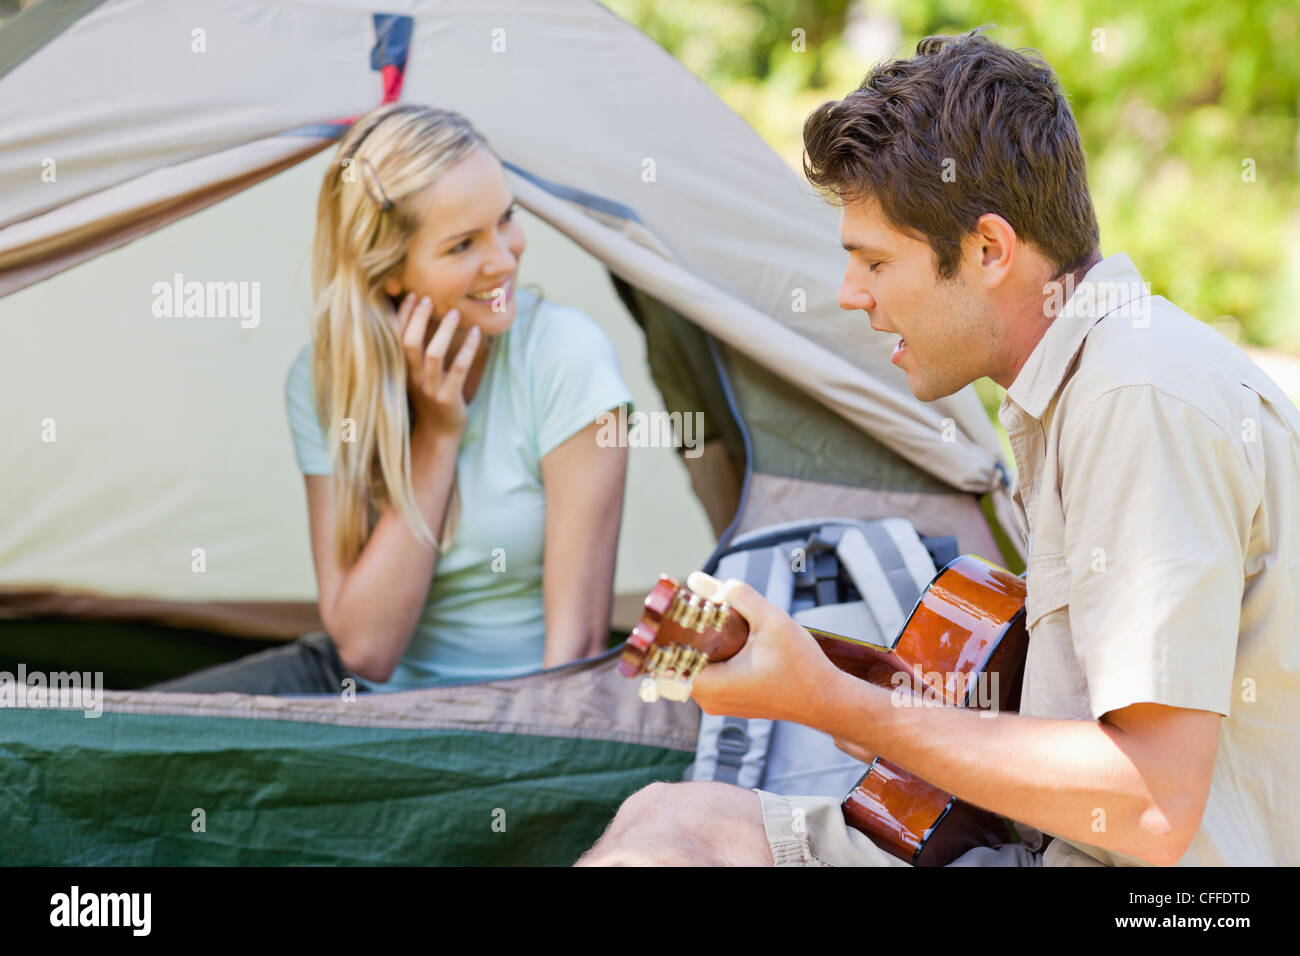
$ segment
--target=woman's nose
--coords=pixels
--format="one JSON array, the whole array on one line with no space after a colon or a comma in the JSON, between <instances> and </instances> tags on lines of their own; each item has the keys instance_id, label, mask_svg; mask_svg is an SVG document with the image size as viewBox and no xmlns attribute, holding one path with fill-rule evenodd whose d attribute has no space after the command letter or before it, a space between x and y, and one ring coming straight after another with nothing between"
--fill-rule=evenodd
<instances>
[{"instance_id":1,"label":"woman's nose","mask_svg":"<svg viewBox=\"0 0 1300 956\"><path fill-rule=\"evenodd\" d=\"M485 266L485 272L491 275L507 274L513 272L517 265L518 257L507 236L499 236L492 250L491 256Z\"/></svg>"}]
</instances>

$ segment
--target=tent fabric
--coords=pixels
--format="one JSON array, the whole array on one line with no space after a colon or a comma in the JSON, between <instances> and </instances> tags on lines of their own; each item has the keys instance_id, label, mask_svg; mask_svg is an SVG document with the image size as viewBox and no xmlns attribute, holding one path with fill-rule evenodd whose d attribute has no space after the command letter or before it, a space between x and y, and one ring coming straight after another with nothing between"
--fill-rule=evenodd
<instances>
[{"instance_id":1,"label":"tent fabric","mask_svg":"<svg viewBox=\"0 0 1300 956\"><path fill-rule=\"evenodd\" d=\"M21 18L12 19L0 35L0 78L20 64L29 56L49 43L70 25L82 18L104 0L63 0L59 3L33 4L24 11Z\"/></svg>"},{"instance_id":2,"label":"tent fabric","mask_svg":"<svg viewBox=\"0 0 1300 956\"><path fill-rule=\"evenodd\" d=\"M154 0L104 0L0 78L0 125L6 146L0 156L0 226L6 226L157 170L271 137L304 123L365 112L382 100L382 80L369 61L374 38L371 10L359 3L227 3L211 9L198 23L191 7ZM56 178L48 183L41 176L45 159L55 160ZM5 24L3 32L22 27L30 8ZM202 30L203 52L196 51L195 30Z\"/></svg>"},{"instance_id":3,"label":"tent fabric","mask_svg":"<svg viewBox=\"0 0 1300 956\"><path fill-rule=\"evenodd\" d=\"M103 698L104 713L111 713L318 723L339 726L458 730L538 736L555 735L675 749L694 749L698 712L696 708L647 708L637 695L637 683L617 675L613 666L622 648L616 648L598 657L508 680L451 684L432 689L384 693L362 692L348 697L315 695L285 697L231 693L176 693L141 691L106 691Z\"/></svg>"},{"instance_id":4,"label":"tent fabric","mask_svg":"<svg viewBox=\"0 0 1300 956\"><path fill-rule=\"evenodd\" d=\"M322 627L318 606L314 603L265 601L251 602L227 601L188 602L150 598L117 597L50 589L0 590L0 621L52 617L98 621L153 621L177 628L205 628L216 624L215 630L224 634L291 639Z\"/></svg>"},{"instance_id":5,"label":"tent fabric","mask_svg":"<svg viewBox=\"0 0 1300 956\"><path fill-rule=\"evenodd\" d=\"M0 819L5 820L0 865L567 865L597 839L623 799L652 781L679 779L693 756L700 713L693 704L647 707L636 697L636 684L613 672L614 653L525 678L390 694L359 694L353 699L109 692L97 718L75 709L17 708L0 721Z\"/></svg>"},{"instance_id":6,"label":"tent fabric","mask_svg":"<svg viewBox=\"0 0 1300 956\"><path fill-rule=\"evenodd\" d=\"M0 722L1 810L5 820L0 865L569 865L596 840L624 798L653 781L679 779L691 758L690 752L562 736L535 737L467 731L413 730L289 723L269 731L263 723L245 720L105 714L99 733L88 734L80 714L19 710Z\"/></svg>"},{"instance_id":7,"label":"tent fabric","mask_svg":"<svg viewBox=\"0 0 1300 956\"><path fill-rule=\"evenodd\" d=\"M329 138L292 135L245 144L170 167L162 167L133 180L68 202L63 206L0 230L0 298L157 230L171 222L209 206L299 163L333 143Z\"/></svg>"},{"instance_id":8,"label":"tent fabric","mask_svg":"<svg viewBox=\"0 0 1300 956\"><path fill-rule=\"evenodd\" d=\"M751 484L751 507L747 509L736 531L742 533L773 524L810 518L851 515L867 521L907 514L920 534L927 536L956 535L961 552L998 555L1000 550L975 502L970 496L957 493L940 494L899 490L860 488L772 475L755 474Z\"/></svg>"}]
</instances>

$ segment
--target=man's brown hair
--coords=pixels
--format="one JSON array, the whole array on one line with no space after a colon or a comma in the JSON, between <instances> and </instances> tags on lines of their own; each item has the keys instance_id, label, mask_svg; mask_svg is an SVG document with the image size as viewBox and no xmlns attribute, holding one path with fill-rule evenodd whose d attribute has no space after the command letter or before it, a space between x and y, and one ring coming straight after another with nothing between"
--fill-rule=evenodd
<instances>
[{"instance_id":1,"label":"man's brown hair","mask_svg":"<svg viewBox=\"0 0 1300 956\"><path fill-rule=\"evenodd\" d=\"M957 272L963 238L976 230L979 216L994 212L1008 221L1020 238L1033 244L1054 264L1058 275L1083 265L1099 246L1099 230L1088 189L1085 158L1072 112L1051 68L1034 51L1012 51L976 31L956 36L929 36L918 43L916 57L883 62L872 69L860 86L842 100L825 103L807 118L804 128L804 173L814 186L831 191L843 203L871 197L899 230L924 237L934 250L939 277L950 278Z\"/></svg>"}]
</instances>

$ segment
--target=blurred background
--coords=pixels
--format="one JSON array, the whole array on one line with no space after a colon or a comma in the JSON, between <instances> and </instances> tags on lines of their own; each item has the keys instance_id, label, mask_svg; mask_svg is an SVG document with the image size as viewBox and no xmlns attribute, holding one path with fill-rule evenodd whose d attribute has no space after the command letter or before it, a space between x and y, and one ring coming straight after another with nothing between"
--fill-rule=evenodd
<instances>
[{"instance_id":1,"label":"blurred background","mask_svg":"<svg viewBox=\"0 0 1300 956\"><path fill-rule=\"evenodd\" d=\"M990 35L1007 46L1038 49L1060 78L1081 129L1105 255L1125 250L1154 290L1243 346L1295 401L1300 398L1300 15L1296 0L1250 0L1234 4L1204 0L1057 0L606 0L607 6L654 38L736 110L796 169L800 169L802 121L817 106L857 88L869 68L882 59L911 56L919 39L933 33L955 33L991 23ZM976 383L987 407L996 408L1001 392L992 382Z\"/></svg>"}]
</instances>

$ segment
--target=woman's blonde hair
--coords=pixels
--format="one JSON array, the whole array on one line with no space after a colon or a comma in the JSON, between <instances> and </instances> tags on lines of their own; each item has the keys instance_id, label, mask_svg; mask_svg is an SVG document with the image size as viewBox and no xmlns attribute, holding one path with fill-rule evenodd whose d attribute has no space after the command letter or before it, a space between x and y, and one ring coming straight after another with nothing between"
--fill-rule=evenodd
<instances>
[{"instance_id":1,"label":"woman's blonde hair","mask_svg":"<svg viewBox=\"0 0 1300 956\"><path fill-rule=\"evenodd\" d=\"M393 502L418 538L445 551L459 524L460 496L454 483L440 539L436 540L419 510L412 482L409 438L414 415L407 391L407 365L395 320L396 307L384 289L385 280L401 273L409 245L420 226L419 198L441 175L479 147L491 149L484 138L460 114L417 105L389 103L358 118L340 141L334 165L326 172L320 189L313 255L313 374L317 407L327 428L332 460L336 556L345 568L356 560L386 504Z\"/></svg>"}]
</instances>

